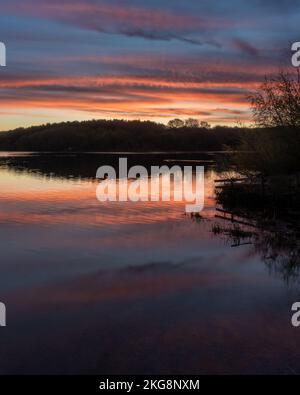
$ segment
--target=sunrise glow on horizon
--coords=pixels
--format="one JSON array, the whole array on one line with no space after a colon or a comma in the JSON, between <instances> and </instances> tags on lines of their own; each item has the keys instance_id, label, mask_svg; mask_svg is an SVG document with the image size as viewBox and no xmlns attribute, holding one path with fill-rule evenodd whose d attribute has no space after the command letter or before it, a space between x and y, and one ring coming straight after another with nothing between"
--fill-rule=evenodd
<instances>
[{"instance_id":1,"label":"sunrise glow on horizon","mask_svg":"<svg viewBox=\"0 0 300 395\"><path fill-rule=\"evenodd\" d=\"M232 0L226 2L163 0L146 1L142 0L90 0L80 1L62 0L58 1L30 0L25 2L0 0L0 41L5 43L7 50L7 66L0 68L0 131L52 122L107 118L151 120L164 123L175 117L185 119L191 117L217 125L233 125L239 122L250 124L251 116L247 95L263 81L265 75L274 73L290 64L290 53L291 43L299 39L299 27L300 8L298 1L286 1L287 7L282 7L282 1L256 0L252 2Z\"/></svg>"}]
</instances>

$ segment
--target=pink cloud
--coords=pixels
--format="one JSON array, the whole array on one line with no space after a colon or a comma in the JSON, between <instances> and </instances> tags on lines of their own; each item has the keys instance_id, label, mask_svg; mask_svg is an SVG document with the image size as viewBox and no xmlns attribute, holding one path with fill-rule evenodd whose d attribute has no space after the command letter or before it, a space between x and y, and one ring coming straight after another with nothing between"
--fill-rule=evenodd
<instances>
[{"instance_id":1,"label":"pink cloud","mask_svg":"<svg viewBox=\"0 0 300 395\"><path fill-rule=\"evenodd\" d=\"M204 37L189 37L189 33L202 33L208 30L212 31L232 27L232 21L227 21L219 17L210 18L203 16L197 16L189 14L177 14L173 11L141 7L137 7L119 4L115 5L110 4L105 1L95 3L90 1L80 2L78 0L72 1L67 0L63 1L54 0L50 2L46 1L29 0L24 3L13 1L3 7L3 11L13 12L17 14L48 18L65 22L81 28L89 29L101 32L123 34L129 36L144 37L142 38L167 40L176 39L195 44L202 44L204 43L219 46L212 38L208 39Z\"/></svg>"}]
</instances>

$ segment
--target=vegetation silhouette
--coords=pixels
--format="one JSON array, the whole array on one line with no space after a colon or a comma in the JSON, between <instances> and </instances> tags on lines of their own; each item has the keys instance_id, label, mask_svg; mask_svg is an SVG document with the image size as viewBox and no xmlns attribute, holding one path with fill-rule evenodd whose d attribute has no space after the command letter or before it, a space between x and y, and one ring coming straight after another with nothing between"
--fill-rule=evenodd
<instances>
[{"instance_id":1,"label":"vegetation silhouette","mask_svg":"<svg viewBox=\"0 0 300 395\"><path fill-rule=\"evenodd\" d=\"M176 120L170 126L148 121L99 120L67 122L22 128L0 133L0 150L21 151L145 151L183 151L222 150L224 145L235 147L239 141L243 130L236 127L217 127L210 129L207 123L198 123L193 119L189 119L185 122Z\"/></svg>"},{"instance_id":2,"label":"vegetation silhouette","mask_svg":"<svg viewBox=\"0 0 300 395\"><path fill-rule=\"evenodd\" d=\"M237 147L237 151L234 155L225 157L230 164L231 168L235 170L234 175L222 180L216 180L217 217L217 221L224 220L225 226L218 222L212 225L212 233L219 237L223 237L234 247L247 244L252 244L254 252L259 253L271 272L280 275L286 282L295 281L299 282L300 264L300 138L300 72L292 74L280 72L276 77L266 77L260 88L249 97L251 103L254 119L257 127L251 130L245 130Z\"/></svg>"},{"instance_id":3,"label":"vegetation silhouette","mask_svg":"<svg viewBox=\"0 0 300 395\"><path fill-rule=\"evenodd\" d=\"M292 212L295 217L300 218L300 93L300 73L290 74L280 72L277 77L267 78L259 89L250 96L254 119L259 127L243 134L237 147L236 153L230 157L226 156L235 172L236 179L223 180L223 184L216 187L218 198L225 208L229 210L239 210L251 212L264 212L264 215L272 215L276 217L287 217Z\"/></svg>"},{"instance_id":4,"label":"vegetation silhouette","mask_svg":"<svg viewBox=\"0 0 300 395\"><path fill-rule=\"evenodd\" d=\"M296 74L280 72L276 77L266 77L260 88L249 97L252 109L253 115L257 128L245 131L241 138L237 148L238 152L233 159L238 171L246 175L259 173L265 176L291 175L291 174L298 176L300 165L300 74L298 70Z\"/></svg>"}]
</instances>

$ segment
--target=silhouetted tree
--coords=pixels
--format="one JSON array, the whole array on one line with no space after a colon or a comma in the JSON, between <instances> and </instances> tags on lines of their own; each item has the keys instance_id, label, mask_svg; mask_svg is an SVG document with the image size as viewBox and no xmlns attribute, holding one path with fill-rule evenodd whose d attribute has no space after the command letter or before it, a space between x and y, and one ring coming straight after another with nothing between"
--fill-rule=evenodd
<instances>
[{"instance_id":1,"label":"silhouetted tree","mask_svg":"<svg viewBox=\"0 0 300 395\"><path fill-rule=\"evenodd\" d=\"M205 129L209 129L211 127L209 123L205 121L201 121L200 123L200 127Z\"/></svg>"},{"instance_id":2,"label":"silhouetted tree","mask_svg":"<svg viewBox=\"0 0 300 395\"><path fill-rule=\"evenodd\" d=\"M185 120L185 126L191 128L198 128L199 126L199 121L197 119L193 118L189 118Z\"/></svg>"},{"instance_id":3,"label":"silhouetted tree","mask_svg":"<svg viewBox=\"0 0 300 395\"><path fill-rule=\"evenodd\" d=\"M180 119L176 118L177 119L173 119L168 122L168 126L171 128L179 128L184 127L184 121Z\"/></svg>"},{"instance_id":4,"label":"silhouetted tree","mask_svg":"<svg viewBox=\"0 0 300 395\"><path fill-rule=\"evenodd\" d=\"M254 118L255 122L260 126L267 127L300 127L300 75L299 71L296 75L280 72L276 77L265 77L265 80L258 90L250 96Z\"/></svg>"}]
</instances>

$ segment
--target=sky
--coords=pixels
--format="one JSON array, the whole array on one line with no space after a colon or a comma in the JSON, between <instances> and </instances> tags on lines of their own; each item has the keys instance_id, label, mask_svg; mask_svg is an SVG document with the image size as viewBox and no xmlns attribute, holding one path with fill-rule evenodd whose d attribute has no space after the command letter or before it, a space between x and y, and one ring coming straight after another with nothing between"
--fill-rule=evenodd
<instances>
[{"instance_id":1,"label":"sky","mask_svg":"<svg viewBox=\"0 0 300 395\"><path fill-rule=\"evenodd\" d=\"M107 118L151 120L166 123L174 117L184 118L193 117L213 124L251 123L251 114L247 97L263 80L265 75L274 74L291 63L291 43L300 40L299 24L300 18L300 0L146 0L8 0L0 0L0 41L6 45L7 67L0 67L0 131L18 127L65 121Z\"/></svg>"}]
</instances>

